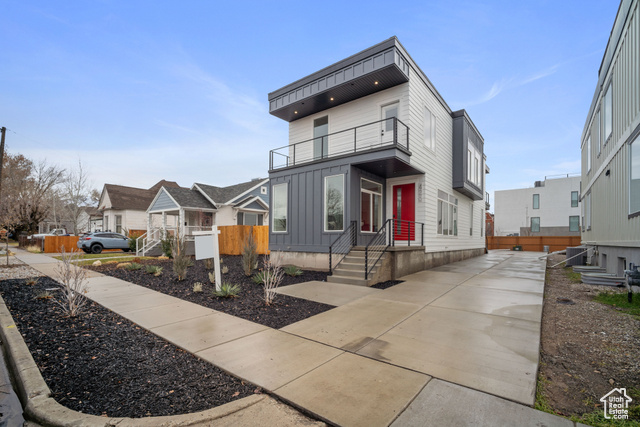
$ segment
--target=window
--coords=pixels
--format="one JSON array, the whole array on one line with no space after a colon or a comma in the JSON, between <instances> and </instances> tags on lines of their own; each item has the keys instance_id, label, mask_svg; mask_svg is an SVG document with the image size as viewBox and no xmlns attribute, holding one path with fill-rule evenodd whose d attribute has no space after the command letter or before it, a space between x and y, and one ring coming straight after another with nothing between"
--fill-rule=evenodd
<instances>
[{"instance_id":1,"label":"window","mask_svg":"<svg viewBox=\"0 0 640 427\"><path fill-rule=\"evenodd\" d=\"M594 129L592 129L592 131L596 137L596 141L598 153L598 157L601 153L601 148L602 148L600 132L600 110L597 110L595 118L593 124Z\"/></svg>"},{"instance_id":2,"label":"window","mask_svg":"<svg viewBox=\"0 0 640 427\"><path fill-rule=\"evenodd\" d=\"M324 231L343 231L344 215L344 175L339 175L329 176L325 177L324 212Z\"/></svg>"},{"instance_id":3,"label":"window","mask_svg":"<svg viewBox=\"0 0 640 427\"><path fill-rule=\"evenodd\" d=\"M435 151L436 131L436 117L431 113L429 109L425 107L424 112L424 136L425 146L430 149Z\"/></svg>"},{"instance_id":4,"label":"window","mask_svg":"<svg viewBox=\"0 0 640 427\"><path fill-rule=\"evenodd\" d=\"M480 159L480 152L476 149L471 140L468 140L467 163L467 180L472 183L479 187L481 186L482 163Z\"/></svg>"},{"instance_id":5,"label":"window","mask_svg":"<svg viewBox=\"0 0 640 427\"><path fill-rule=\"evenodd\" d=\"M579 192L577 191L572 191L571 194L571 207L578 207Z\"/></svg>"},{"instance_id":6,"label":"window","mask_svg":"<svg viewBox=\"0 0 640 427\"><path fill-rule=\"evenodd\" d=\"M288 204L288 185L287 183L272 185L272 200L273 204L272 213L272 232L287 232Z\"/></svg>"},{"instance_id":7,"label":"window","mask_svg":"<svg viewBox=\"0 0 640 427\"><path fill-rule=\"evenodd\" d=\"M115 215L115 221L116 233L122 233L122 215Z\"/></svg>"},{"instance_id":8,"label":"window","mask_svg":"<svg viewBox=\"0 0 640 427\"><path fill-rule=\"evenodd\" d=\"M539 194L533 194L533 209L539 209Z\"/></svg>"},{"instance_id":9,"label":"window","mask_svg":"<svg viewBox=\"0 0 640 427\"><path fill-rule=\"evenodd\" d=\"M382 185L365 179L361 179L361 231L366 232L377 232L381 226L382 218Z\"/></svg>"},{"instance_id":10,"label":"window","mask_svg":"<svg viewBox=\"0 0 640 427\"><path fill-rule=\"evenodd\" d=\"M585 201L585 219L586 229L589 230L591 229L591 194L590 192L586 194Z\"/></svg>"},{"instance_id":11,"label":"window","mask_svg":"<svg viewBox=\"0 0 640 427\"><path fill-rule=\"evenodd\" d=\"M576 232L580 231L579 228L579 216L570 216L569 219L569 231L572 232Z\"/></svg>"},{"instance_id":12,"label":"window","mask_svg":"<svg viewBox=\"0 0 640 427\"><path fill-rule=\"evenodd\" d=\"M248 212L239 212L237 220L238 225L243 225L254 226L263 225L263 214Z\"/></svg>"},{"instance_id":13,"label":"window","mask_svg":"<svg viewBox=\"0 0 640 427\"><path fill-rule=\"evenodd\" d=\"M267 193L267 187L265 186L261 186L261 194L266 195Z\"/></svg>"},{"instance_id":14,"label":"window","mask_svg":"<svg viewBox=\"0 0 640 427\"><path fill-rule=\"evenodd\" d=\"M458 236L458 199L453 196L448 194L444 191L438 190L437 213L437 235L454 236Z\"/></svg>"},{"instance_id":15,"label":"window","mask_svg":"<svg viewBox=\"0 0 640 427\"><path fill-rule=\"evenodd\" d=\"M109 229L109 218L106 214L104 217L104 225L103 230L106 231Z\"/></svg>"},{"instance_id":16,"label":"window","mask_svg":"<svg viewBox=\"0 0 640 427\"><path fill-rule=\"evenodd\" d=\"M532 217L531 220L531 232L540 232L540 217Z\"/></svg>"},{"instance_id":17,"label":"window","mask_svg":"<svg viewBox=\"0 0 640 427\"><path fill-rule=\"evenodd\" d=\"M313 139L314 137L314 159L319 159L323 158L328 157L328 116L325 116L314 120Z\"/></svg>"},{"instance_id":18,"label":"window","mask_svg":"<svg viewBox=\"0 0 640 427\"><path fill-rule=\"evenodd\" d=\"M630 146L630 182L629 189L630 187L629 202L629 213L634 214L640 212L640 137L637 137L634 142Z\"/></svg>"},{"instance_id":19,"label":"window","mask_svg":"<svg viewBox=\"0 0 640 427\"><path fill-rule=\"evenodd\" d=\"M603 144L606 144L612 132L612 87L611 82L607 88L605 94L603 98L603 103L601 111L602 125L602 131L603 135L602 140Z\"/></svg>"},{"instance_id":20,"label":"window","mask_svg":"<svg viewBox=\"0 0 640 427\"><path fill-rule=\"evenodd\" d=\"M473 225L474 207L472 202L470 205L470 236L473 236Z\"/></svg>"},{"instance_id":21,"label":"window","mask_svg":"<svg viewBox=\"0 0 640 427\"><path fill-rule=\"evenodd\" d=\"M591 169L591 138L590 134L588 134L586 143L587 159L587 174Z\"/></svg>"}]
</instances>

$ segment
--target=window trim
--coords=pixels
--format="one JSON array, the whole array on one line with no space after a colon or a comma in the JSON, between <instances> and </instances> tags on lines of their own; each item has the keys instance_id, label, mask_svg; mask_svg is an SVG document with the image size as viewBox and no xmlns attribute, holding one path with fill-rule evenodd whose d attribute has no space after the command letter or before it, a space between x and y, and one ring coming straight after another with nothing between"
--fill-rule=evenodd
<instances>
[{"instance_id":1,"label":"window trim","mask_svg":"<svg viewBox=\"0 0 640 427\"><path fill-rule=\"evenodd\" d=\"M287 182L277 184L273 184L271 190L271 195L272 199L273 209L271 217L271 232L273 233L284 234L288 233L288 228L289 223L288 218L288 213L289 204L288 202L289 198L289 193L288 191L289 183ZM277 187L282 187L283 185L285 189L284 191L285 199L285 226L284 230L276 230L275 223L276 219L277 219L275 210L276 206L276 198L278 194Z\"/></svg>"},{"instance_id":2,"label":"window trim","mask_svg":"<svg viewBox=\"0 0 640 427\"><path fill-rule=\"evenodd\" d=\"M345 178L345 173L341 174L337 174L324 176L323 201L323 233L330 233L343 232L345 224L345 207L346 203ZM328 223L327 206L327 187L328 189L327 180L330 178L334 178L336 177L340 177L342 182L342 228L340 229L328 230L327 227Z\"/></svg>"}]
</instances>

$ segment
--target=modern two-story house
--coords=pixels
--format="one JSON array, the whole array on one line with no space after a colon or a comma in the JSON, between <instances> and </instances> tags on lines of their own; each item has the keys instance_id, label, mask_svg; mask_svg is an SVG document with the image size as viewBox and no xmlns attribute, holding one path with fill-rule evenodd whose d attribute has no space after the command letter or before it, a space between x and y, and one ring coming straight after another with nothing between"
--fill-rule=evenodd
<instances>
[{"instance_id":1,"label":"modern two-story house","mask_svg":"<svg viewBox=\"0 0 640 427\"><path fill-rule=\"evenodd\" d=\"M636 0L622 0L605 51L598 74L598 80L581 139L582 167L582 243L594 249L594 263L606 268L608 272L621 276L630 263L640 264L640 2Z\"/></svg>"},{"instance_id":2,"label":"modern two-story house","mask_svg":"<svg viewBox=\"0 0 640 427\"><path fill-rule=\"evenodd\" d=\"M335 269L340 261L351 271L333 272L337 275L359 277L370 282L376 262L390 263L384 270L393 277L484 253L484 196L486 163L483 138L465 110L453 111L397 39L393 37L268 94L270 114L289 122L289 144L270 151L270 251L282 251L286 262L308 268ZM358 257L365 258L366 273L352 261Z\"/></svg>"}]
</instances>

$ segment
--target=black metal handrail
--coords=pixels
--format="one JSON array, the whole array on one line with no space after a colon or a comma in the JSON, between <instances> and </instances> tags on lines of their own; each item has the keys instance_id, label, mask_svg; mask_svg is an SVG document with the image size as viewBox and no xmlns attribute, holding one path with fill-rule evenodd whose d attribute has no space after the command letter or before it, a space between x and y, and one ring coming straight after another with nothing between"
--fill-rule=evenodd
<instances>
[{"instance_id":1,"label":"black metal handrail","mask_svg":"<svg viewBox=\"0 0 640 427\"><path fill-rule=\"evenodd\" d=\"M420 225L420 246L424 246L424 223L412 221L393 219L394 225L393 224L392 240L391 245L395 247L395 240L398 236L402 236L402 241L406 240L408 246L411 246L411 242L419 235L416 232L416 228ZM404 238L406 235L406 239Z\"/></svg>"},{"instance_id":2,"label":"black metal handrail","mask_svg":"<svg viewBox=\"0 0 640 427\"><path fill-rule=\"evenodd\" d=\"M270 150L269 171L302 163L353 153L370 149L388 146L399 146L409 151L409 127L396 117L387 118L355 127ZM384 127L387 122L391 122L393 127L389 141L384 140L385 132ZM283 164L274 165L275 155L282 159ZM319 142L319 150L314 146Z\"/></svg>"},{"instance_id":3,"label":"black metal handrail","mask_svg":"<svg viewBox=\"0 0 640 427\"><path fill-rule=\"evenodd\" d=\"M393 228L388 225L392 223L393 219L388 219L378 231L371 239L365 250L365 280L368 280L368 276L369 274L387 250L391 244L392 240L391 234L393 233ZM371 267L369 267L369 260L372 259ZM386 236L388 232L390 236Z\"/></svg>"},{"instance_id":4,"label":"black metal handrail","mask_svg":"<svg viewBox=\"0 0 640 427\"><path fill-rule=\"evenodd\" d=\"M330 274L332 274L334 266L337 266L342 260L351 250L356 243L356 236L357 222L352 220L350 225L343 233L339 235L329 248L329 264ZM334 256L334 255L338 255L335 258L338 261L334 262Z\"/></svg>"}]
</instances>

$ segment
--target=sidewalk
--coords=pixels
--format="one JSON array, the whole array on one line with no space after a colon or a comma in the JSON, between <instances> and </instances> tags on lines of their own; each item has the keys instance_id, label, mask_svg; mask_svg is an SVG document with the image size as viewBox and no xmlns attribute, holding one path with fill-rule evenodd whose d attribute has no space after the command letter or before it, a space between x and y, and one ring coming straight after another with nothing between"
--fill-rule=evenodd
<instances>
[{"instance_id":1,"label":"sidewalk","mask_svg":"<svg viewBox=\"0 0 640 427\"><path fill-rule=\"evenodd\" d=\"M304 409L331 423L348 426L460 425L525 425L572 426L573 422L515 403L534 404L545 262L536 259L539 254L494 252L488 255L407 276L404 283L383 291L367 292L364 296L352 295L337 308L278 330L266 327L169 296L114 278L90 272L88 297L167 340L239 377L263 387L293 405ZM44 255L20 252L16 257L46 275L53 275L58 261ZM325 301L328 293L314 292Z\"/></svg>"}]
</instances>

